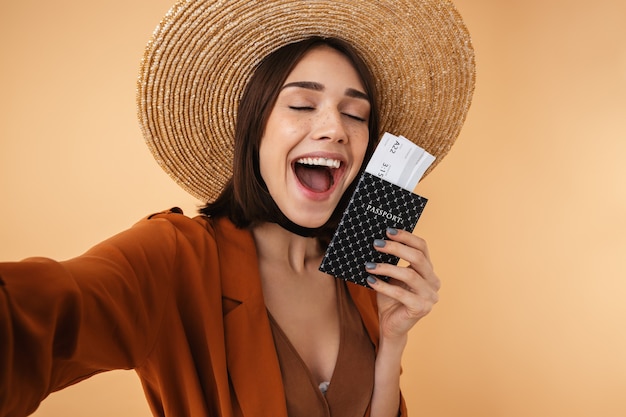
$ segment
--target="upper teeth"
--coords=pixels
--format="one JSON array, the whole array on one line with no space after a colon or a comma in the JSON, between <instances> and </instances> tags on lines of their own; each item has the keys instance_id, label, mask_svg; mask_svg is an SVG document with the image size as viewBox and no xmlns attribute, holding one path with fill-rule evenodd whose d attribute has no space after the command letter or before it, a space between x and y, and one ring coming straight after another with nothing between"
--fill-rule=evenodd
<instances>
[{"instance_id":1,"label":"upper teeth","mask_svg":"<svg viewBox=\"0 0 626 417\"><path fill-rule=\"evenodd\" d=\"M299 163L308 165L325 166L333 168L339 168L341 164L341 161L333 159L321 158L301 158L296 161Z\"/></svg>"}]
</instances>

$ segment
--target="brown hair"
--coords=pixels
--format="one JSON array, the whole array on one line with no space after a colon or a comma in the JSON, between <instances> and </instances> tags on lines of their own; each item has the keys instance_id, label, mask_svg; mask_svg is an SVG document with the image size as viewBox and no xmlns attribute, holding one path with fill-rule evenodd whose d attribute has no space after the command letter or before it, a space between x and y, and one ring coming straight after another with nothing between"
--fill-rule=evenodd
<instances>
[{"instance_id":1,"label":"brown hair","mask_svg":"<svg viewBox=\"0 0 626 417\"><path fill-rule=\"evenodd\" d=\"M263 222L278 222L287 219L274 202L260 174L259 163L259 149L267 121L286 78L305 54L314 47L326 45L340 52L348 58L355 68L362 81L371 105L371 110L368 123L369 133L369 142L364 161L370 158L378 139L378 110L376 100L375 82L370 70L351 45L340 39L313 37L283 47L270 54L261 62L248 83L240 101L235 132L233 175L215 201L207 203L199 212L214 217L226 216L238 227L242 228ZM321 232L318 237L330 238L354 188L354 182L345 193L328 222L320 228Z\"/></svg>"}]
</instances>

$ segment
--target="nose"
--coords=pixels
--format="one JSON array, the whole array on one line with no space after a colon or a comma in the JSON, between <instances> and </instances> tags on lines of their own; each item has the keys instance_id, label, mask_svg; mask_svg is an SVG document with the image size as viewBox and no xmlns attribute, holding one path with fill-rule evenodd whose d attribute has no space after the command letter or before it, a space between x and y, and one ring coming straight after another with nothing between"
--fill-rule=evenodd
<instances>
[{"instance_id":1,"label":"nose","mask_svg":"<svg viewBox=\"0 0 626 417\"><path fill-rule=\"evenodd\" d=\"M319 140L328 140L340 143L348 143L348 136L342 118L342 114L336 109L328 109L319 112L314 123L314 127L313 136Z\"/></svg>"}]
</instances>

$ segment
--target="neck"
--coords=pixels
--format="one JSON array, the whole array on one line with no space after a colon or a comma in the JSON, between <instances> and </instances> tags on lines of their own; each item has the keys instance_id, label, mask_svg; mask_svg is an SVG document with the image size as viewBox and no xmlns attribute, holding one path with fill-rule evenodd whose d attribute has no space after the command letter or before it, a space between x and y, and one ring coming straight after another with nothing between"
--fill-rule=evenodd
<instances>
[{"instance_id":1,"label":"neck","mask_svg":"<svg viewBox=\"0 0 626 417\"><path fill-rule=\"evenodd\" d=\"M300 273L309 270L317 270L321 261L322 252L317 238L300 236L286 229L275 223L262 223L252 228L252 234L256 244L258 256L261 262L270 262L287 266L295 272Z\"/></svg>"},{"instance_id":2,"label":"neck","mask_svg":"<svg viewBox=\"0 0 626 417\"><path fill-rule=\"evenodd\" d=\"M276 222L279 225L283 228L292 233L304 237L316 237L323 229L323 227L313 228L309 228L301 226L295 223L290 220L281 212L281 214Z\"/></svg>"}]
</instances>

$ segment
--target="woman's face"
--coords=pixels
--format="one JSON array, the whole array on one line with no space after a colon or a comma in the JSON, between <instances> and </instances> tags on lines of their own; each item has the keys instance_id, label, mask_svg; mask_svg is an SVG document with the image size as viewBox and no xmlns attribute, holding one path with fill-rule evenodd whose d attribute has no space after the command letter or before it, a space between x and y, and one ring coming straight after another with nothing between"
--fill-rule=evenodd
<instances>
[{"instance_id":1,"label":"woman's face","mask_svg":"<svg viewBox=\"0 0 626 417\"><path fill-rule=\"evenodd\" d=\"M358 74L346 57L334 49L321 45L307 52L286 79L268 119L259 149L260 171L272 197L285 216L298 225L312 228L321 226L329 219L344 192L359 172L368 144L368 121L370 113L370 104Z\"/></svg>"}]
</instances>

